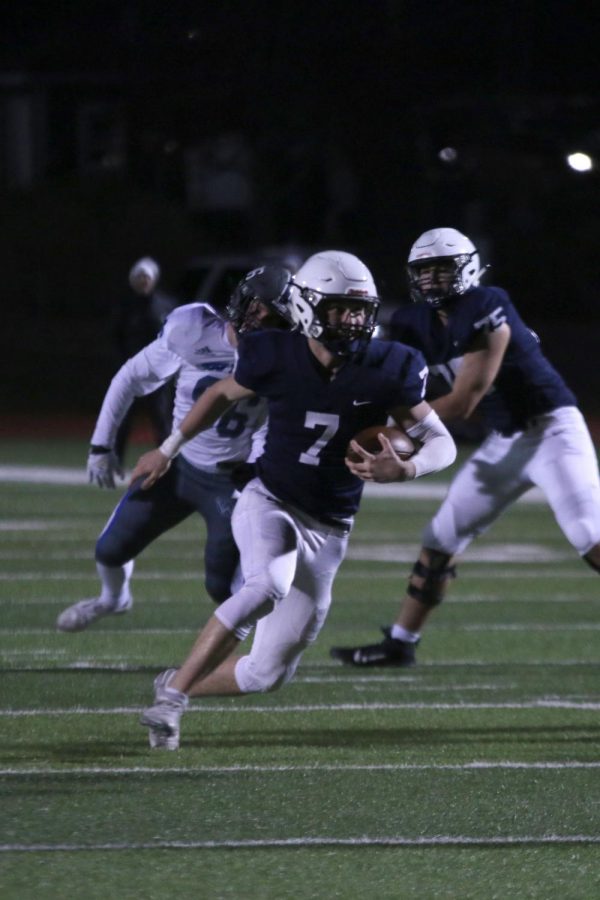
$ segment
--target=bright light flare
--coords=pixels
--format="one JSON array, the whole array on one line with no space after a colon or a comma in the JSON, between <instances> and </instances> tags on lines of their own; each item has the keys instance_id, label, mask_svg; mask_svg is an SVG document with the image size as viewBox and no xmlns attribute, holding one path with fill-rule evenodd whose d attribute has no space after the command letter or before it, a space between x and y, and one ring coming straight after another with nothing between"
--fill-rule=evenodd
<instances>
[{"instance_id":1,"label":"bright light flare","mask_svg":"<svg viewBox=\"0 0 600 900\"><path fill-rule=\"evenodd\" d=\"M456 163L458 159L458 152L454 147L448 146L441 149L438 153L438 157L443 163L449 164Z\"/></svg>"},{"instance_id":2,"label":"bright light flare","mask_svg":"<svg viewBox=\"0 0 600 900\"><path fill-rule=\"evenodd\" d=\"M583 152L573 152L567 156L566 160L569 167L578 172L590 172L594 165L592 158L587 154Z\"/></svg>"}]
</instances>

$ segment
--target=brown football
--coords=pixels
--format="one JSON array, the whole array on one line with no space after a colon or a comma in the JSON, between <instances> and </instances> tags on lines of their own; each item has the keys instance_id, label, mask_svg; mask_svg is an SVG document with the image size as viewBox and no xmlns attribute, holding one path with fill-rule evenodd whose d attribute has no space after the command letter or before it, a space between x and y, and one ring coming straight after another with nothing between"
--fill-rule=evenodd
<instances>
[{"instance_id":1,"label":"brown football","mask_svg":"<svg viewBox=\"0 0 600 900\"><path fill-rule=\"evenodd\" d=\"M364 429L354 436L354 440L367 451L375 454L381 452L381 445L378 439L378 434L382 434L387 437L396 453L403 459L408 459L415 453L416 447L411 438L398 426L380 426L372 426ZM347 453L348 458L354 461L359 461L359 458L349 446Z\"/></svg>"}]
</instances>

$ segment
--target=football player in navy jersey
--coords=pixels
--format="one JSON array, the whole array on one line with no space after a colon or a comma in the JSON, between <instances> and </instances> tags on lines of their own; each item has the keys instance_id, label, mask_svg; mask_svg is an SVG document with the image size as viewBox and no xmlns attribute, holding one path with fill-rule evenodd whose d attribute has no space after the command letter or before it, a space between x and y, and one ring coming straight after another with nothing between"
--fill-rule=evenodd
<instances>
[{"instance_id":1,"label":"football player in navy jersey","mask_svg":"<svg viewBox=\"0 0 600 900\"><path fill-rule=\"evenodd\" d=\"M427 370L421 352L398 343L371 340L380 301L369 269L356 257L342 251L326 251L310 257L295 275L290 295L292 318L298 328L290 332L256 332L241 338L235 374L209 387L171 436L158 449L142 456L132 476L145 476L144 486L152 486L185 442L225 412L231 402L258 396L268 399L268 427L264 451L257 461L257 477L244 488L233 512L233 532L240 550L243 586L220 606L200 633L187 659L178 670L170 669L156 677L154 705L145 710L140 721L150 729L150 746L157 746L156 734L174 744L178 741L180 717L191 696L271 691L291 680L306 646L316 639L329 609L333 579L343 558L363 486L372 455L352 444L361 459L355 463L346 462L347 448L354 435L367 426L385 423L389 414L422 444L420 450L409 461L401 461L383 435L381 456L385 458L378 480L407 480L451 465L456 453L454 441L424 398ZM237 645L236 629L257 623L251 651L243 656L230 655Z\"/></svg>"},{"instance_id":2,"label":"football player in navy jersey","mask_svg":"<svg viewBox=\"0 0 600 900\"><path fill-rule=\"evenodd\" d=\"M452 228L440 228L423 233L411 248L407 265L413 304L395 311L391 321L391 336L421 350L432 372L447 383L447 392L430 403L444 421L468 417L478 406L490 433L453 479L444 502L424 531L423 544L394 624L383 629L384 640L361 647L331 647L331 656L353 666L407 666L415 663L415 648L428 615L443 600L449 580L455 576L455 559L513 503L534 485L542 490L566 538L589 565L600 573L600 484L595 449L573 393L542 352L538 338L523 322L504 289L479 285L482 269L477 251L470 239ZM380 463L375 457L367 466L375 478Z\"/></svg>"},{"instance_id":3,"label":"football player in navy jersey","mask_svg":"<svg viewBox=\"0 0 600 900\"><path fill-rule=\"evenodd\" d=\"M229 597L240 556L231 531L231 514L234 506L235 470L249 457L261 453L266 421L266 403L253 398L236 403L215 425L188 444L165 479L151 491L141 491L138 485L132 485L117 505L97 541L94 555L102 589L97 597L81 600L63 609L57 620L58 631L79 632L103 616L128 612L132 605L131 582L135 558L155 539L197 511L205 520L204 573L207 593L217 604ZM135 398L155 391L160 386L177 379L173 416L176 423L182 420L204 389L233 372L238 336L258 328L290 327L286 302L291 273L281 266L269 265L250 271L239 283L231 296L224 321L206 302L181 305L170 314L159 336L124 364L111 381L93 433L87 468L90 481L102 488L114 488L119 463L115 450L119 428Z\"/></svg>"}]
</instances>

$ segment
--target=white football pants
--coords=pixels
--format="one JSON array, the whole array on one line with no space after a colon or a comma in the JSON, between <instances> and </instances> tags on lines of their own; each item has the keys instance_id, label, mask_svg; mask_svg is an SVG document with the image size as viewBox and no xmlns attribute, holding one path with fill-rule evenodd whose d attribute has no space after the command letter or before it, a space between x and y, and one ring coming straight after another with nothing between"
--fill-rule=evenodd
<instances>
[{"instance_id":1,"label":"white football pants","mask_svg":"<svg viewBox=\"0 0 600 900\"><path fill-rule=\"evenodd\" d=\"M486 531L504 511L531 487L536 486L542 490L561 530L580 555L586 554L600 539L600 483L596 453L587 427L580 411L574 407L562 407L550 413L537 417L527 429L508 437L492 432L466 462L452 481L447 495L437 513L424 530L423 546L453 555L462 553L474 538Z\"/></svg>"},{"instance_id":2,"label":"white football pants","mask_svg":"<svg viewBox=\"0 0 600 900\"><path fill-rule=\"evenodd\" d=\"M273 691L292 678L305 648L315 640L325 621L330 605L333 580L346 552L350 528L325 525L274 497L257 478L246 486L236 504L232 519L233 533L240 552L243 586L215 610L215 615L230 630L257 621L251 652L236 663L235 677L241 692Z\"/></svg>"}]
</instances>

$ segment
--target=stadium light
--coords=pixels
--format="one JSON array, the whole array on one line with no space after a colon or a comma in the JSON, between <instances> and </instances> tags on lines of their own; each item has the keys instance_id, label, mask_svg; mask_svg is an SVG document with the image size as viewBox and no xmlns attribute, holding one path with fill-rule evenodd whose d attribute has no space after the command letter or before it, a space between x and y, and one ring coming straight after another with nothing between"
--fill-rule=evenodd
<instances>
[{"instance_id":1,"label":"stadium light","mask_svg":"<svg viewBox=\"0 0 600 900\"><path fill-rule=\"evenodd\" d=\"M587 153L581 152L574 152L569 154L566 158L567 163L569 167L578 172L590 172L594 166L593 160Z\"/></svg>"},{"instance_id":2,"label":"stadium light","mask_svg":"<svg viewBox=\"0 0 600 900\"><path fill-rule=\"evenodd\" d=\"M448 146L441 149L438 153L438 158L443 162L447 164L452 164L457 162L458 157L458 153L456 149L450 146Z\"/></svg>"}]
</instances>

